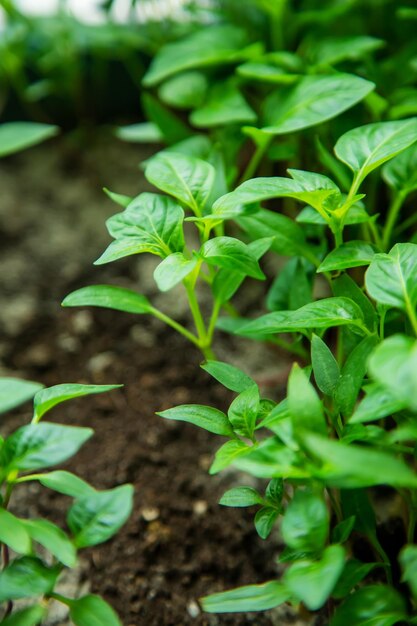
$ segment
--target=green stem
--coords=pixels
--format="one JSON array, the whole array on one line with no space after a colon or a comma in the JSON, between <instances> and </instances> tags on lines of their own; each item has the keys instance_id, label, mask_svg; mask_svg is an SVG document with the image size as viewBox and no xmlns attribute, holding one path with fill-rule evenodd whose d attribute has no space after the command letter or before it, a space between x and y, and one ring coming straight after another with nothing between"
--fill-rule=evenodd
<instances>
[{"instance_id":1,"label":"green stem","mask_svg":"<svg viewBox=\"0 0 417 626\"><path fill-rule=\"evenodd\" d=\"M417 508L416 495L412 491L411 496L409 503L409 519L407 533L407 540L408 544L413 544L414 542L415 533L417 520Z\"/></svg>"},{"instance_id":2,"label":"green stem","mask_svg":"<svg viewBox=\"0 0 417 626\"><path fill-rule=\"evenodd\" d=\"M387 582L391 585L393 584L392 571L391 567L391 563L387 554L380 543L376 535L372 534L369 538L372 545L384 564L387 578Z\"/></svg>"},{"instance_id":3,"label":"green stem","mask_svg":"<svg viewBox=\"0 0 417 626\"><path fill-rule=\"evenodd\" d=\"M343 516L340 504L337 500L335 496L330 488L327 488L327 491L330 502L336 516L337 520L339 523L343 520Z\"/></svg>"},{"instance_id":4,"label":"green stem","mask_svg":"<svg viewBox=\"0 0 417 626\"><path fill-rule=\"evenodd\" d=\"M411 301L408 296L407 292L404 289L405 298L406 310L413 329L415 335L417 336L417 317L415 309L412 304Z\"/></svg>"},{"instance_id":5,"label":"green stem","mask_svg":"<svg viewBox=\"0 0 417 626\"><path fill-rule=\"evenodd\" d=\"M211 316L208 327L207 333L207 337L210 344L212 343L215 327L220 311L221 307L221 303L219 300L215 300Z\"/></svg>"},{"instance_id":6,"label":"green stem","mask_svg":"<svg viewBox=\"0 0 417 626\"><path fill-rule=\"evenodd\" d=\"M379 331L380 339L382 340L384 339L385 329L385 321L387 310L385 309L384 308L381 312L380 316L379 325Z\"/></svg>"},{"instance_id":7,"label":"green stem","mask_svg":"<svg viewBox=\"0 0 417 626\"><path fill-rule=\"evenodd\" d=\"M256 149L245 170L240 181L240 184L253 177L257 170L261 162L264 155L271 143L273 136L269 136L265 135L262 139L261 143L257 145Z\"/></svg>"},{"instance_id":8,"label":"green stem","mask_svg":"<svg viewBox=\"0 0 417 626\"><path fill-rule=\"evenodd\" d=\"M190 308L199 339L204 342L207 338L206 329L199 305L197 300L193 284L189 280L185 279L183 282L187 293Z\"/></svg>"},{"instance_id":9,"label":"green stem","mask_svg":"<svg viewBox=\"0 0 417 626\"><path fill-rule=\"evenodd\" d=\"M386 222L384 227L382 241L382 247L383 251L387 250L389 246L393 230L398 218L399 213L404 202L406 198L406 194L400 191L394 198L389 208Z\"/></svg>"},{"instance_id":10,"label":"green stem","mask_svg":"<svg viewBox=\"0 0 417 626\"><path fill-rule=\"evenodd\" d=\"M155 317L169 326L174 329L186 338L192 343L198 347L200 347L198 338L187 330L187 329L177 322L162 312L157 309L152 308L151 313Z\"/></svg>"}]
</instances>

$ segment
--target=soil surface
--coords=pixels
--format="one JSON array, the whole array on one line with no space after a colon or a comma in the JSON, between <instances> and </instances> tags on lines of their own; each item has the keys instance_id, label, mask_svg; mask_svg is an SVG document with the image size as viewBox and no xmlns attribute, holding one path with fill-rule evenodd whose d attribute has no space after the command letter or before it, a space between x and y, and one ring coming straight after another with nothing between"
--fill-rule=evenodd
<instances>
[{"instance_id":1,"label":"soil surface","mask_svg":"<svg viewBox=\"0 0 417 626\"><path fill-rule=\"evenodd\" d=\"M112 283L137 289L185 324L189 323L184 302L178 291L161 296L152 281L153 259L135 257L106 266L91 266L109 241L103 221L119 209L100 191L104 185L119 193L134 195L148 187L137 165L146 155L142 149L118 143L109 136L100 136L81 148L67 138L34 149L0 163L0 253L1 275L0 302L0 375L20 376L50 385L65 382L105 384L124 383L123 389L70 402L55 409L48 419L69 424L91 426L96 434L66 467L103 490L129 481L135 488L135 509L129 521L112 541L83 552L79 569L63 581L67 593L89 590L103 595L118 612L125 626L239 625L250 624L264 626L320 623L294 616L287 606L264 614L210 616L201 612L197 599L203 595L239 585L264 582L278 575L279 531L266 543L257 537L253 525L254 510L230 510L217 505L221 494L230 486L249 482L232 470L214 478L206 473L220 438L190 426L156 417L155 412L183 403L209 404L225 410L233 397L198 367L202 356L181 337L150 318L102 310L61 309L59 303L72 289L93 283ZM279 393L289 364L277 353L247 341L235 342L223 335L217 346L219 358L243 364L248 355L256 377L264 382L269 396ZM17 493L11 508L23 515L41 515L63 525L69 500L34 483ZM28 421L30 407L26 406L1 423L4 434ZM65 615L57 611L50 624L66 624Z\"/></svg>"}]
</instances>

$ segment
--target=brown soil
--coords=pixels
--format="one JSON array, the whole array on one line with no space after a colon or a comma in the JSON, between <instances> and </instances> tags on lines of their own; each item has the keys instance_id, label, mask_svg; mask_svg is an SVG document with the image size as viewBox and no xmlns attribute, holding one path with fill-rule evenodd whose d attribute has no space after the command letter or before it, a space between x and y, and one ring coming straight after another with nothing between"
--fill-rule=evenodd
<instances>
[{"instance_id":1,"label":"brown soil","mask_svg":"<svg viewBox=\"0 0 417 626\"><path fill-rule=\"evenodd\" d=\"M196 600L203 595L243 584L259 583L277 576L276 558L279 548L277 534L268 542L260 541L253 528L253 511L224 509L218 505L219 496L232 484L242 484L243 478L230 471L220 477L208 477L207 469L220 438L183 424L164 421L155 412L181 403L200 403L225 408L232 397L199 368L200 355L180 337L150 319L106 311L60 310L59 300L75 287L108 281L133 287L140 278L145 291L158 298L154 287L149 286L149 264L130 260L99 269L90 267L108 241L103 220L118 209L99 192L103 184L121 193L138 193L145 184L136 167L141 156L137 149L104 138L79 153L62 141L1 162L0 179L2 190L0 235L2 276L0 319L3 329L0 339L0 374L23 376L50 385L62 382L123 383L124 389L68 403L55 410L50 419L66 423L93 426L96 435L66 467L102 489L130 481L135 487L135 510L127 524L112 541L84 552L81 580L90 581L92 591L102 594L117 610L125 626L233 625L254 624L261 626L297 623L286 608L262 615L212 616L201 613ZM15 504L20 511L63 522L67 500L33 484ZM252 343L241 343L240 354L253 350L253 356L274 379L275 354L260 357ZM4 424L5 432L28 420L28 411L18 411ZM222 355L236 361L236 345L225 339ZM185 315L180 301L171 296L164 306L177 305L179 318Z\"/></svg>"}]
</instances>

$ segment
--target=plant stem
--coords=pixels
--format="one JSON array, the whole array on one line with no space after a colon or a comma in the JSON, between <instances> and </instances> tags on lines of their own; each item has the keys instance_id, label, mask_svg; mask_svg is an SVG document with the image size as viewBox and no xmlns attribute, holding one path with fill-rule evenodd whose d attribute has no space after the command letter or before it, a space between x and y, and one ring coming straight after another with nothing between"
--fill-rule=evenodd
<instances>
[{"instance_id":1,"label":"plant stem","mask_svg":"<svg viewBox=\"0 0 417 626\"><path fill-rule=\"evenodd\" d=\"M195 345L199 348L199 341L197 337L191 333L184 327L180 324L162 312L157 309L153 308L151 312L155 317L177 331Z\"/></svg>"},{"instance_id":2,"label":"plant stem","mask_svg":"<svg viewBox=\"0 0 417 626\"><path fill-rule=\"evenodd\" d=\"M391 563L387 554L380 543L376 535L377 534L372 534L369 538L373 547L380 557L382 562L384 563L387 578L387 582L391 585L393 584L392 571L391 567Z\"/></svg>"},{"instance_id":3,"label":"plant stem","mask_svg":"<svg viewBox=\"0 0 417 626\"><path fill-rule=\"evenodd\" d=\"M380 339L382 340L384 339L385 329L385 321L387 310L383 309L381 312L380 316L379 327L379 331Z\"/></svg>"},{"instance_id":4,"label":"plant stem","mask_svg":"<svg viewBox=\"0 0 417 626\"><path fill-rule=\"evenodd\" d=\"M327 488L327 492L329 497L330 502L336 516L337 520L339 523L343 520L343 516L340 504L337 500L335 496L330 488Z\"/></svg>"},{"instance_id":5,"label":"plant stem","mask_svg":"<svg viewBox=\"0 0 417 626\"><path fill-rule=\"evenodd\" d=\"M415 335L417 336L417 317L415 309L412 304L410 300L406 291L404 289L406 308L406 310L410 321Z\"/></svg>"},{"instance_id":6,"label":"plant stem","mask_svg":"<svg viewBox=\"0 0 417 626\"><path fill-rule=\"evenodd\" d=\"M387 250L389 246L393 230L397 220L399 213L407 195L400 191L394 198L389 208L386 222L384 227L382 241L382 247L383 251Z\"/></svg>"},{"instance_id":7,"label":"plant stem","mask_svg":"<svg viewBox=\"0 0 417 626\"><path fill-rule=\"evenodd\" d=\"M407 533L407 540L408 544L413 544L414 542L415 533L417 520L417 506L416 497L413 491L409 500L409 519Z\"/></svg>"},{"instance_id":8,"label":"plant stem","mask_svg":"<svg viewBox=\"0 0 417 626\"><path fill-rule=\"evenodd\" d=\"M262 140L257 146L255 151L252 156L244 172L240 181L240 184L253 177L256 172L261 161L271 142L273 137L265 135Z\"/></svg>"},{"instance_id":9,"label":"plant stem","mask_svg":"<svg viewBox=\"0 0 417 626\"><path fill-rule=\"evenodd\" d=\"M192 314L195 326L200 340L206 339L206 330L204 322L198 302L195 293L193 284L192 284L186 279L184 282L189 302L190 309Z\"/></svg>"}]
</instances>

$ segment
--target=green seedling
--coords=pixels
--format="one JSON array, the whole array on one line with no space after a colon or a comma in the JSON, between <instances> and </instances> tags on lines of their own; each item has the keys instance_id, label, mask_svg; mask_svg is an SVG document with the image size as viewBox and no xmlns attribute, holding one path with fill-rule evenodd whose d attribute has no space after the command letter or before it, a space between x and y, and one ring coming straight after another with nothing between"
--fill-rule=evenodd
<instances>
[{"instance_id":1,"label":"green seedling","mask_svg":"<svg viewBox=\"0 0 417 626\"><path fill-rule=\"evenodd\" d=\"M90 594L77 598L71 598L59 592L60 580L66 569L77 567L79 550L105 542L113 536L126 521L131 512L133 489L131 485L124 485L105 491L97 490L82 479L70 472L52 468L70 459L93 434L92 428L62 425L41 420L53 407L73 398L115 390L119 385L97 385L63 384L48 388L36 383L10 378L1 378L0 383L0 413L4 413L33 397L33 415L30 423L20 427L5 438L0 438L0 547L1 555L0 580L0 623L4 626L36 626L47 618L50 602L57 601L67 606L71 622L77 626L96 624L102 626L122 626L112 607L99 596ZM64 530L48 519L23 517L13 513L13 497L16 490L31 481L68 497L71 503L66 518L68 529Z\"/></svg>"}]
</instances>

